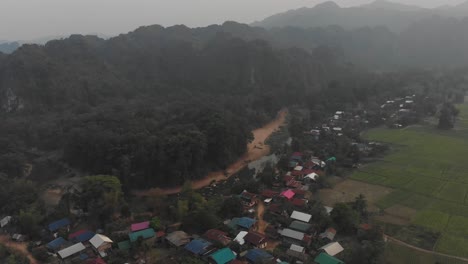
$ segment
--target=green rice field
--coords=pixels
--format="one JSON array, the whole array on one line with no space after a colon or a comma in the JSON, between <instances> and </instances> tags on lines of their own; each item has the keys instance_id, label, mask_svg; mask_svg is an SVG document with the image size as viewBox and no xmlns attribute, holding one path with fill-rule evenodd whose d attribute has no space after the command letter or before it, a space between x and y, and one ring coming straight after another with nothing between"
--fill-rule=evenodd
<instances>
[{"instance_id":1,"label":"green rice field","mask_svg":"<svg viewBox=\"0 0 468 264\"><path fill-rule=\"evenodd\" d=\"M432 127L421 125L398 130L382 128L374 129L366 133L366 137L370 140L389 143L392 147L392 151L380 161L365 166L351 176L352 179L392 188L395 190L376 203L382 210L395 205L402 205L419 211L412 219L412 224L428 228L441 234L434 246L435 250L444 253L468 258L468 105L462 105L458 108L461 110L456 129L452 131L439 131Z\"/></svg>"}]
</instances>

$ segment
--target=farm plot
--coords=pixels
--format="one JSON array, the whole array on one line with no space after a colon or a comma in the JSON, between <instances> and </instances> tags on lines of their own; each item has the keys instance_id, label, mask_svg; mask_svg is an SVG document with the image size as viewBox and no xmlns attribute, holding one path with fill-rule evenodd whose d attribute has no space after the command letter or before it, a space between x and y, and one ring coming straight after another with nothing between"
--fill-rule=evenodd
<instances>
[{"instance_id":1,"label":"farm plot","mask_svg":"<svg viewBox=\"0 0 468 264\"><path fill-rule=\"evenodd\" d=\"M468 155L468 105L463 105L461 117L465 118L459 122L460 129L452 131L439 131L431 127L408 128L400 130L393 130L382 128L370 130L365 136L370 140L390 143L393 151L385 157L383 161L368 165L353 174L351 178L356 180L393 188L392 192L377 201L376 205L385 211L402 206L414 210L412 215L402 210L403 215L395 215L388 213L381 216L383 222L386 215L394 217L403 225L410 224L427 228L441 234L435 246L436 250L444 253L468 257L468 188L468 165L465 160ZM407 223L400 219L409 219Z\"/></svg>"},{"instance_id":2,"label":"farm plot","mask_svg":"<svg viewBox=\"0 0 468 264\"><path fill-rule=\"evenodd\" d=\"M437 251L440 252L447 254L459 256L464 257L468 257L468 240L463 236L458 236L454 234L448 233L444 233L437 243L436 248Z\"/></svg>"}]
</instances>

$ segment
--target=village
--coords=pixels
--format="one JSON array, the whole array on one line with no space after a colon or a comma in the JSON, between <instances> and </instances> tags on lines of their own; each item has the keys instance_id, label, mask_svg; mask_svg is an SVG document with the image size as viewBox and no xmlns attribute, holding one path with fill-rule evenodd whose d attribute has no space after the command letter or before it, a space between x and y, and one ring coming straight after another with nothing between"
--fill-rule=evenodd
<instances>
[{"instance_id":1,"label":"village","mask_svg":"<svg viewBox=\"0 0 468 264\"><path fill-rule=\"evenodd\" d=\"M188 190L199 196L188 196L188 204L195 197L208 201L214 196L221 199L231 212L222 214L222 222L200 233L192 232L178 221L169 222L158 213L143 214L136 218L126 217L124 221L117 221L119 227L92 229L86 224L87 214L82 208L68 209L70 216L51 221L41 231L40 240L31 240L29 234L19 233L14 216L2 216L0 236L7 237L11 242L26 245L35 263L80 263L93 264L116 263L200 263L229 264L248 263L255 264L286 263L345 264L344 259L351 257L345 252L352 251L366 241L383 242L383 233L378 227L372 225L366 207L365 197L356 197L355 202L347 204L323 204L318 198L317 191L328 187L327 176L336 174L341 167L352 169L359 167L362 160L384 150L385 146L377 142L367 142L359 138L359 133L369 127L383 123L395 128L401 128L417 121L417 106L414 95L387 101L380 106L378 117L365 111L351 112L339 110L319 123L306 127L292 137L300 137L305 143L299 147L293 142L286 152L281 153L281 160L253 176L258 185L252 184L252 174L245 178L235 176L220 182L215 182L198 191ZM340 138L346 138L348 152L345 154L326 149ZM165 198L169 203L181 200L179 193ZM80 193L80 188L75 186L74 192ZM313 146L325 146L316 151ZM267 142L260 142L258 147L262 147Z\"/></svg>"}]
</instances>

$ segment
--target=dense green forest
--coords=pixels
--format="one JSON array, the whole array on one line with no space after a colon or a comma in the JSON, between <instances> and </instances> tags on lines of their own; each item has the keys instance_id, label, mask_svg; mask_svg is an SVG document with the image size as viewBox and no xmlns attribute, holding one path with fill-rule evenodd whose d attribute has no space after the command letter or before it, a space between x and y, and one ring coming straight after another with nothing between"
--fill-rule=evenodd
<instances>
[{"instance_id":1,"label":"dense green forest","mask_svg":"<svg viewBox=\"0 0 468 264\"><path fill-rule=\"evenodd\" d=\"M246 144L252 137L250 131L273 118L281 107L300 105L308 107L320 118L338 109L346 110L357 106L370 105L377 110L378 100L406 94L408 86L415 86L411 89L427 95L433 88L460 85L462 73L443 79L428 71L380 74L362 70L347 63L340 54L340 49L330 45L319 45L308 50L278 45L278 41L269 39L265 31L230 22L220 26L192 29L182 26L166 28L159 26L142 27L130 33L106 40L91 36L74 35L67 39L51 41L44 46L26 44L12 54L0 56L0 97L2 126L0 130L0 171L10 177L28 177L34 180L43 180L76 173L91 174L111 174L119 177L125 188L174 185L200 177L210 170L223 169L245 151Z\"/></svg>"}]
</instances>

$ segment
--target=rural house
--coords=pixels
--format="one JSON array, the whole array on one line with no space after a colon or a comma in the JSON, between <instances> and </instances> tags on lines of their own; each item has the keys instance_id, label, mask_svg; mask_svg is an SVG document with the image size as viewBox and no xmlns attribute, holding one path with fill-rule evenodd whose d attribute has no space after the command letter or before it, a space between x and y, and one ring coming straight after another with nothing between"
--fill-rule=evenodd
<instances>
[{"instance_id":1,"label":"rural house","mask_svg":"<svg viewBox=\"0 0 468 264\"><path fill-rule=\"evenodd\" d=\"M151 238L155 236L155 232L154 229L150 228L148 229L146 229L135 232L129 233L129 238L131 242L134 242L138 240L138 238L147 239Z\"/></svg>"},{"instance_id":2,"label":"rural house","mask_svg":"<svg viewBox=\"0 0 468 264\"><path fill-rule=\"evenodd\" d=\"M107 256L107 251L111 249L113 241L108 237L104 235L98 234L97 234L91 238L90 241L90 242L93 247L98 253L101 257L103 257Z\"/></svg>"},{"instance_id":3,"label":"rural house","mask_svg":"<svg viewBox=\"0 0 468 264\"><path fill-rule=\"evenodd\" d=\"M172 245L176 247L179 247L185 245L190 242L191 237L186 233L182 231L176 231L171 233L166 236L166 240Z\"/></svg>"},{"instance_id":4,"label":"rural house","mask_svg":"<svg viewBox=\"0 0 468 264\"><path fill-rule=\"evenodd\" d=\"M325 253L320 253L314 260L315 263L320 264L345 264L344 262Z\"/></svg>"},{"instance_id":5,"label":"rural house","mask_svg":"<svg viewBox=\"0 0 468 264\"><path fill-rule=\"evenodd\" d=\"M143 222L131 224L131 232L136 232L141 230L148 229L150 226L150 222L148 221L144 221L146 222Z\"/></svg>"},{"instance_id":6,"label":"rural house","mask_svg":"<svg viewBox=\"0 0 468 264\"><path fill-rule=\"evenodd\" d=\"M251 231L247 233L247 234L244 238L245 242L246 242L252 245L257 248L265 248L267 245L267 240L266 236L260 233L253 231Z\"/></svg>"},{"instance_id":7,"label":"rural house","mask_svg":"<svg viewBox=\"0 0 468 264\"><path fill-rule=\"evenodd\" d=\"M48 227L49 231L54 232L55 232L61 229L66 229L68 232L71 224L71 223L69 219L68 218L64 218L59 220L58 220L49 224Z\"/></svg>"},{"instance_id":8,"label":"rural house","mask_svg":"<svg viewBox=\"0 0 468 264\"><path fill-rule=\"evenodd\" d=\"M230 248L223 248L210 255L209 262L215 264L223 264L232 263L230 262L236 259L236 255L234 254Z\"/></svg>"},{"instance_id":9,"label":"rural house","mask_svg":"<svg viewBox=\"0 0 468 264\"><path fill-rule=\"evenodd\" d=\"M211 229L207 231L206 231L204 235L202 237L208 240L219 243L225 246L226 246L233 240L226 235L229 235L225 232L221 231L217 229Z\"/></svg>"},{"instance_id":10,"label":"rural house","mask_svg":"<svg viewBox=\"0 0 468 264\"><path fill-rule=\"evenodd\" d=\"M80 252L86 249L86 248L81 242L71 246L58 251L58 255L59 255L61 259L65 259L79 253Z\"/></svg>"},{"instance_id":11,"label":"rural house","mask_svg":"<svg viewBox=\"0 0 468 264\"><path fill-rule=\"evenodd\" d=\"M323 251L329 255L332 256L334 256L338 254L344 250L344 248L337 242L332 242L318 249L322 251Z\"/></svg>"},{"instance_id":12,"label":"rural house","mask_svg":"<svg viewBox=\"0 0 468 264\"><path fill-rule=\"evenodd\" d=\"M244 256L247 261L252 264L261 264L268 263L272 261L274 261L274 257L267 252L263 250L259 249L253 249L249 250L245 256Z\"/></svg>"},{"instance_id":13,"label":"rural house","mask_svg":"<svg viewBox=\"0 0 468 264\"><path fill-rule=\"evenodd\" d=\"M309 223L312 217L312 215L304 213L297 211L293 211L290 217L292 219L301 221L307 223Z\"/></svg>"},{"instance_id":14,"label":"rural house","mask_svg":"<svg viewBox=\"0 0 468 264\"><path fill-rule=\"evenodd\" d=\"M319 235L321 239L322 238L327 239L331 241L334 240L335 236L337 232L334 228L329 228Z\"/></svg>"},{"instance_id":15,"label":"rural house","mask_svg":"<svg viewBox=\"0 0 468 264\"><path fill-rule=\"evenodd\" d=\"M214 249L213 244L203 239L195 239L185 245L185 249L193 254L198 256L202 256L212 252Z\"/></svg>"}]
</instances>

